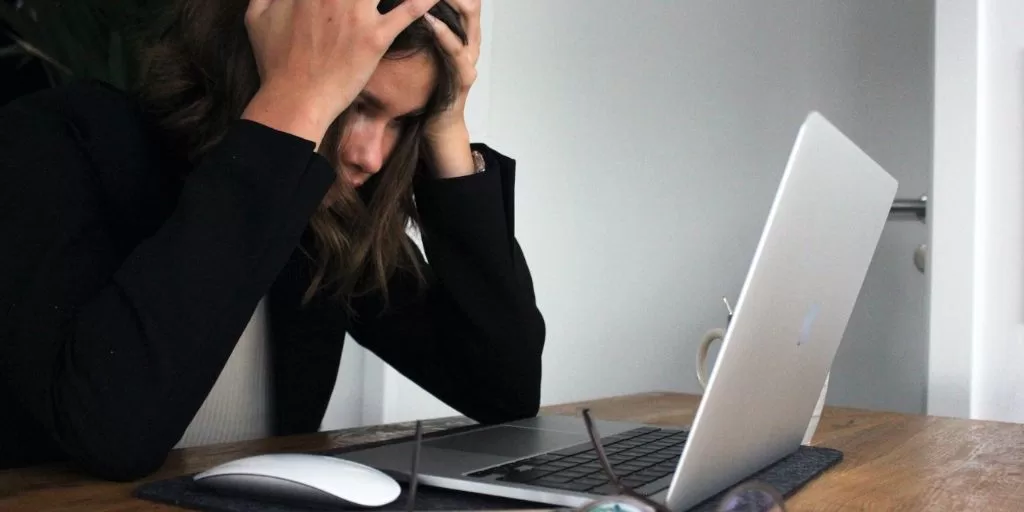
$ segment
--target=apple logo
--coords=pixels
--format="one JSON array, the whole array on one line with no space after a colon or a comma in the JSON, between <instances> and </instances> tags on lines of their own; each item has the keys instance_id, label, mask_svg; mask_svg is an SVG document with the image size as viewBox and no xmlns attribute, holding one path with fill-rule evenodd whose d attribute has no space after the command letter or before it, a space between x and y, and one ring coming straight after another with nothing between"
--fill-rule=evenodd
<instances>
[{"instance_id":1,"label":"apple logo","mask_svg":"<svg viewBox=\"0 0 1024 512\"><path fill-rule=\"evenodd\" d=\"M797 346L802 346L810 341L811 328L819 313L820 309L820 304L813 304L805 315L802 324L797 341Z\"/></svg>"}]
</instances>

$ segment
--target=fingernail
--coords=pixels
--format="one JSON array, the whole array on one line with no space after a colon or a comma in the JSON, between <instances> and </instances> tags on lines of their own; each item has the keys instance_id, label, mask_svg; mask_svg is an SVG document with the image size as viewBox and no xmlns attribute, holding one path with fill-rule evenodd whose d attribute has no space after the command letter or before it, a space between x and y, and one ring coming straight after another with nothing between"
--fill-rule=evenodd
<instances>
[{"instance_id":1,"label":"fingernail","mask_svg":"<svg viewBox=\"0 0 1024 512\"><path fill-rule=\"evenodd\" d=\"M435 23L439 23L439 20L431 14L430 13L426 13L425 15L424 13L424 17L428 22Z\"/></svg>"}]
</instances>

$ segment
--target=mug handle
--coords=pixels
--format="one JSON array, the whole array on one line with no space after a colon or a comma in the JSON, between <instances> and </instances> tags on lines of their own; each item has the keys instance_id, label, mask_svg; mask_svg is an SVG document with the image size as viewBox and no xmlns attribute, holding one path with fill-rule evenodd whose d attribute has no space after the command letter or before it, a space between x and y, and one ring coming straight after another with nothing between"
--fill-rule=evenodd
<instances>
[{"instance_id":1,"label":"mug handle","mask_svg":"<svg viewBox=\"0 0 1024 512\"><path fill-rule=\"evenodd\" d=\"M711 344L716 341L724 339L725 334L725 330L721 328L715 328L706 332L700 344L696 357L696 375L702 389L706 389L709 376L706 367L708 354Z\"/></svg>"}]
</instances>

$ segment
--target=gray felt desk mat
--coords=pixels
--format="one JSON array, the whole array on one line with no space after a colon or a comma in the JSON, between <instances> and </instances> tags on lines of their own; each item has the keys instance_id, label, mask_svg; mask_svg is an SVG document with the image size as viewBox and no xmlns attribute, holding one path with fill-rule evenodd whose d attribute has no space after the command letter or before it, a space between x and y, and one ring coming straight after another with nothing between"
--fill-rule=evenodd
<instances>
[{"instance_id":1,"label":"gray felt desk mat","mask_svg":"<svg viewBox=\"0 0 1024 512\"><path fill-rule=\"evenodd\" d=\"M329 510L347 510L343 508L289 503L278 503L222 494L198 486L192 480L192 474L179 477L147 483L137 488L134 493L137 498L175 506L185 509L221 512L311 512ZM788 498L809 482L842 460L842 452L830 448L801 446L797 451L769 467L750 477L772 486ZM546 505L422 486L417 491L416 510L432 511L445 510L492 510L551 509L556 507ZM410 437L389 440L317 452L323 454L342 454L351 450L405 441ZM407 488L403 482L401 496L388 506L369 510L376 511L405 510ZM712 512L719 497L714 497L692 509L693 512ZM424 439L474 428L468 426L424 434ZM358 507L349 510L366 510Z\"/></svg>"}]
</instances>

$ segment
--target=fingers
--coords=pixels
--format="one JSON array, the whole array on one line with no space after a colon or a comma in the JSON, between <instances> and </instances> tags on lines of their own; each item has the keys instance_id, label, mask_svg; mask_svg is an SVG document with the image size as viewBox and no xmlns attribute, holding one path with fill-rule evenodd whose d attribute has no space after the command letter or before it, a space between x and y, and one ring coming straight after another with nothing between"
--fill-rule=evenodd
<instances>
[{"instance_id":1,"label":"fingers","mask_svg":"<svg viewBox=\"0 0 1024 512\"><path fill-rule=\"evenodd\" d=\"M444 51L450 55L457 66L460 84L463 89L468 89L476 81L476 63L478 56L478 52L474 51L473 47L464 44L457 34L441 21L427 13L425 17Z\"/></svg>"},{"instance_id":2,"label":"fingers","mask_svg":"<svg viewBox=\"0 0 1024 512\"><path fill-rule=\"evenodd\" d=\"M383 16L383 26L388 35L395 38L399 33L410 25L416 20L425 15L439 0L404 0L395 8Z\"/></svg>"},{"instance_id":3,"label":"fingers","mask_svg":"<svg viewBox=\"0 0 1024 512\"><path fill-rule=\"evenodd\" d=\"M480 19L481 9L481 0L446 0L449 5L461 15L463 26L466 32L469 46L474 47L479 47L481 39L481 23Z\"/></svg>"},{"instance_id":4,"label":"fingers","mask_svg":"<svg viewBox=\"0 0 1024 512\"><path fill-rule=\"evenodd\" d=\"M429 23L436 37L445 51L452 56L457 56L461 54L464 48L462 40L446 25L441 21L432 15L426 14L424 17Z\"/></svg>"},{"instance_id":5,"label":"fingers","mask_svg":"<svg viewBox=\"0 0 1024 512\"><path fill-rule=\"evenodd\" d=\"M258 18L266 11L273 0L250 0L246 13L246 20L251 21Z\"/></svg>"}]
</instances>

